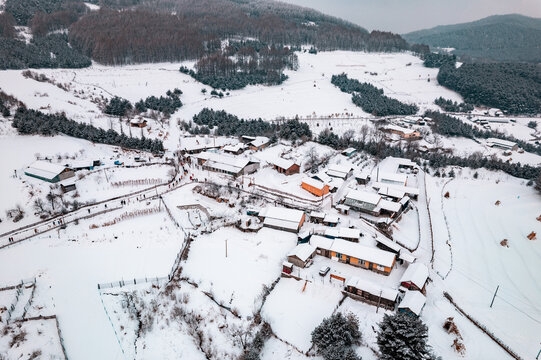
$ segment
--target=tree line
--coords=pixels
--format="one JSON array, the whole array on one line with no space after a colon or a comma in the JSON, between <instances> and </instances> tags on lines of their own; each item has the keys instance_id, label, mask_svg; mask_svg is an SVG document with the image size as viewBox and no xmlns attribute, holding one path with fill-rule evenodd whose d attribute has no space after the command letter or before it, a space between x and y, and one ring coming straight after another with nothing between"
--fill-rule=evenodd
<instances>
[{"instance_id":1,"label":"tree line","mask_svg":"<svg viewBox=\"0 0 541 360\"><path fill-rule=\"evenodd\" d=\"M440 97L436 99L435 99L434 103L439 106L445 111L450 112L463 112L465 113L470 112L474 110L474 106L463 102L461 103Z\"/></svg>"},{"instance_id":2,"label":"tree line","mask_svg":"<svg viewBox=\"0 0 541 360\"><path fill-rule=\"evenodd\" d=\"M335 149L344 149L348 147L355 147L359 152L363 151L377 158L382 159L390 156L407 158L417 162L421 165L426 165L436 169L449 166L453 166L468 167L474 169L483 168L496 171L500 170L515 177L532 180L538 178L541 174L541 168L523 164L505 162L501 160L476 154L463 157L435 152L421 153L412 143L404 147L386 144L383 139L371 139L367 141L361 141L355 140L349 137L339 136L328 130L325 130L318 135L317 141L322 144L329 146Z\"/></svg>"},{"instance_id":3,"label":"tree line","mask_svg":"<svg viewBox=\"0 0 541 360\"><path fill-rule=\"evenodd\" d=\"M158 98L154 96L150 96L145 99L141 99L140 101L135 104L135 108L138 113L146 112L149 109L161 112L167 116L168 115L172 114L183 105L180 99L182 92L180 89L176 88L173 91L169 90L166 92L166 96L161 96Z\"/></svg>"},{"instance_id":4,"label":"tree line","mask_svg":"<svg viewBox=\"0 0 541 360\"><path fill-rule=\"evenodd\" d=\"M298 66L297 56L291 48L283 46L267 45L254 40L245 42L232 42L226 47L199 59L195 65L196 72L183 66L180 71L193 77L197 80L216 89L231 90L243 88L248 85L262 84L273 85L280 84L288 78L282 71L287 68L295 71Z\"/></svg>"},{"instance_id":5,"label":"tree line","mask_svg":"<svg viewBox=\"0 0 541 360\"><path fill-rule=\"evenodd\" d=\"M89 125L77 122L69 119L63 114L45 114L39 111L25 108L26 107L18 107L13 119L12 126L17 129L20 134L27 135L34 134L50 136L60 133L70 136L87 140L92 142L118 146L126 148L152 152L153 153L162 153L164 149L162 141L157 139L139 138L129 137L124 134L120 134L113 130L106 130Z\"/></svg>"},{"instance_id":6,"label":"tree line","mask_svg":"<svg viewBox=\"0 0 541 360\"><path fill-rule=\"evenodd\" d=\"M401 115L413 115L420 109L415 105L406 104L384 95L384 91L366 82L362 83L355 79L349 79L345 73L338 75L333 75L331 79L331 83L339 88L343 92L352 94L352 100L355 105L362 108L365 112L370 113L376 116Z\"/></svg>"},{"instance_id":7,"label":"tree line","mask_svg":"<svg viewBox=\"0 0 541 360\"><path fill-rule=\"evenodd\" d=\"M514 63L465 63L457 68L453 65L447 64L440 67L437 79L440 84L459 93L467 103L495 107L512 114L541 114L541 69L538 65Z\"/></svg>"},{"instance_id":8,"label":"tree line","mask_svg":"<svg viewBox=\"0 0 541 360\"><path fill-rule=\"evenodd\" d=\"M497 138L517 143L517 145L526 151L539 155L541 155L541 146L533 144L529 142L521 140L498 131L490 130L480 129L452 116L438 112L428 111L424 115L431 118L434 120L430 125L433 131L433 132L447 136L452 136L463 137L472 139L479 138L487 139L488 138Z\"/></svg>"},{"instance_id":9,"label":"tree line","mask_svg":"<svg viewBox=\"0 0 541 360\"><path fill-rule=\"evenodd\" d=\"M218 111L211 109L205 108L193 117L193 122L200 126L193 128L186 123L185 129L193 133L204 133L205 128L208 134L212 129L215 135L230 136L266 136L275 141L279 138L292 141L303 139L307 140L311 138L312 134L307 124L299 122L298 120L289 120L280 124L271 123L258 119L241 119L222 110Z\"/></svg>"}]
</instances>

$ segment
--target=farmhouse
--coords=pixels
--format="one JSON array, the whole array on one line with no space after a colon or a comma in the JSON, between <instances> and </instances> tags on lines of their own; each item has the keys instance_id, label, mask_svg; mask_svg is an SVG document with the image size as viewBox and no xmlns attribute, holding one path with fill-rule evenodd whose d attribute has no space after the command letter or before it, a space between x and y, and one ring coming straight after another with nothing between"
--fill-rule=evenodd
<instances>
[{"instance_id":1,"label":"farmhouse","mask_svg":"<svg viewBox=\"0 0 541 360\"><path fill-rule=\"evenodd\" d=\"M422 263L414 263L410 264L404 273L400 281L402 286L403 286L410 290L420 291L425 293L425 289L428 279L429 273L428 269L426 265Z\"/></svg>"},{"instance_id":2,"label":"farmhouse","mask_svg":"<svg viewBox=\"0 0 541 360\"><path fill-rule=\"evenodd\" d=\"M355 148L351 147L348 148L342 151L342 155L349 157L350 157L357 153L357 150Z\"/></svg>"},{"instance_id":3,"label":"farmhouse","mask_svg":"<svg viewBox=\"0 0 541 360\"><path fill-rule=\"evenodd\" d=\"M334 177L342 179L346 179L351 175L353 170L351 166L345 165L339 165L335 164L333 165L329 165L328 170L327 168L326 174L332 177Z\"/></svg>"},{"instance_id":4,"label":"farmhouse","mask_svg":"<svg viewBox=\"0 0 541 360\"><path fill-rule=\"evenodd\" d=\"M329 185L325 184L322 182L315 179L306 177L302 180L301 187L316 196L322 197L324 195L329 193Z\"/></svg>"},{"instance_id":5,"label":"farmhouse","mask_svg":"<svg viewBox=\"0 0 541 360\"><path fill-rule=\"evenodd\" d=\"M370 270L386 275L390 274L395 263L396 254L375 248L362 245L338 238L331 239L317 235L313 235L310 240L310 244L314 246L318 254L333 259L333 260Z\"/></svg>"},{"instance_id":6,"label":"farmhouse","mask_svg":"<svg viewBox=\"0 0 541 360\"><path fill-rule=\"evenodd\" d=\"M346 282L344 294L356 300L362 301L375 306L380 306L389 310L394 310L397 303L399 293L397 290L385 287L369 281L360 279L357 277L352 277Z\"/></svg>"},{"instance_id":7,"label":"farmhouse","mask_svg":"<svg viewBox=\"0 0 541 360\"><path fill-rule=\"evenodd\" d=\"M298 245L289 253L287 257L287 261L301 268L304 268L309 265L311 261L316 254L316 248L311 245L307 243L303 243Z\"/></svg>"},{"instance_id":8,"label":"farmhouse","mask_svg":"<svg viewBox=\"0 0 541 360\"><path fill-rule=\"evenodd\" d=\"M511 150L515 151L518 150L518 145L514 142L509 141L501 139L494 138L490 138L488 139L487 140L487 144L492 147L507 150Z\"/></svg>"},{"instance_id":9,"label":"farmhouse","mask_svg":"<svg viewBox=\"0 0 541 360\"><path fill-rule=\"evenodd\" d=\"M246 147L245 144L241 143L239 143L235 145L227 145L223 147L223 151L226 153L237 155L243 153Z\"/></svg>"},{"instance_id":10,"label":"farmhouse","mask_svg":"<svg viewBox=\"0 0 541 360\"><path fill-rule=\"evenodd\" d=\"M56 183L60 181L75 176L74 172L69 168L65 166L48 162L47 161L37 160L26 168L24 172L27 176L33 177L47 182Z\"/></svg>"},{"instance_id":11,"label":"farmhouse","mask_svg":"<svg viewBox=\"0 0 541 360\"><path fill-rule=\"evenodd\" d=\"M344 203L354 209L361 212L367 213L374 216L378 216L382 213L387 214L393 218L402 208L401 204L383 199L379 194L356 190L350 190L345 197Z\"/></svg>"},{"instance_id":12,"label":"farmhouse","mask_svg":"<svg viewBox=\"0 0 541 360\"><path fill-rule=\"evenodd\" d=\"M147 120L140 118L136 118L138 119L134 119L130 120L130 126L132 127L143 128L147 126Z\"/></svg>"},{"instance_id":13,"label":"farmhouse","mask_svg":"<svg viewBox=\"0 0 541 360\"><path fill-rule=\"evenodd\" d=\"M414 130L394 125L389 125L385 127L384 126L383 131L399 135L401 138L406 139L420 139L421 135L419 131Z\"/></svg>"},{"instance_id":14,"label":"farmhouse","mask_svg":"<svg viewBox=\"0 0 541 360\"><path fill-rule=\"evenodd\" d=\"M282 158L278 158L273 160L272 159L271 164L272 164L274 169L280 173L287 175L290 175L295 174L300 172L300 166L293 161L291 160L287 160Z\"/></svg>"},{"instance_id":15,"label":"farmhouse","mask_svg":"<svg viewBox=\"0 0 541 360\"><path fill-rule=\"evenodd\" d=\"M407 291L404 297L400 303L398 307L398 311L414 316L419 316L426 302L426 298L423 294L417 291Z\"/></svg>"},{"instance_id":16,"label":"farmhouse","mask_svg":"<svg viewBox=\"0 0 541 360\"><path fill-rule=\"evenodd\" d=\"M297 233L303 224L305 220L305 213L299 210L291 209L287 208L271 207L267 207L260 212L258 215L264 219L263 223L265 227L273 228L279 230Z\"/></svg>"},{"instance_id":17,"label":"farmhouse","mask_svg":"<svg viewBox=\"0 0 541 360\"><path fill-rule=\"evenodd\" d=\"M247 158L215 153L209 152L199 154L195 157L204 170L227 174L236 177L242 175L250 174L256 171L259 167L259 162L251 160Z\"/></svg>"},{"instance_id":18,"label":"farmhouse","mask_svg":"<svg viewBox=\"0 0 541 360\"><path fill-rule=\"evenodd\" d=\"M265 148L269 145L270 141L270 139L266 137L262 136L258 136L246 144L251 150L257 151L261 150Z\"/></svg>"}]
</instances>

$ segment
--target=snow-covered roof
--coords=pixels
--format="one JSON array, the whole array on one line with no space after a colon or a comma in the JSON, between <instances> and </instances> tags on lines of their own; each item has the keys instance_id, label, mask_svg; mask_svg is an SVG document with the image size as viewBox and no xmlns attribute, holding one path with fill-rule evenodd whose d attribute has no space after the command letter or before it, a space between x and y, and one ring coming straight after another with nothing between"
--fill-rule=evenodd
<instances>
[{"instance_id":1,"label":"snow-covered roof","mask_svg":"<svg viewBox=\"0 0 541 360\"><path fill-rule=\"evenodd\" d=\"M378 204L378 207L384 210L392 212L396 212L400 211L401 208L401 204L396 202L389 201L384 199L381 199Z\"/></svg>"},{"instance_id":2,"label":"snow-covered roof","mask_svg":"<svg viewBox=\"0 0 541 360\"><path fill-rule=\"evenodd\" d=\"M404 191L406 194L411 195L418 196L419 194L419 189L417 188L406 186L399 185L395 184L390 184L379 182L374 182L371 186L375 189L380 189L383 187L388 187L399 190Z\"/></svg>"},{"instance_id":3,"label":"snow-covered roof","mask_svg":"<svg viewBox=\"0 0 541 360\"><path fill-rule=\"evenodd\" d=\"M312 235L310 239L309 243L314 246L314 247L329 250L334 240L320 235Z\"/></svg>"},{"instance_id":4,"label":"snow-covered roof","mask_svg":"<svg viewBox=\"0 0 541 360\"><path fill-rule=\"evenodd\" d=\"M407 175L402 173L381 173L380 172L378 181L383 182L388 181L401 183L405 185L407 180Z\"/></svg>"},{"instance_id":5,"label":"snow-covered roof","mask_svg":"<svg viewBox=\"0 0 541 360\"><path fill-rule=\"evenodd\" d=\"M287 261L285 261L281 264L284 266L289 268L293 267L293 264Z\"/></svg>"},{"instance_id":6,"label":"snow-covered roof","mask_svg":"<svg viewBox=\"0 0 541 360\"><path fill-rule=\"evenodd\" d=\"M291 160L285 159L278 157L279 158L275 158L270 161L271 163L272 164L276 166L287 170L295 164L295 162Z\"/></svg>"},{"instance_id":7,"label":"snow-covered roof","mask_svg":"<svg viewBox=\"0 0 541 360\"><path fill-rule=\"evenodd\" d=\"M379 189L378 194L391 197L397 199L401 199L404 197L405 193L403 190L387 186L383 186Z\"/></svg>"},{"instance_id":8,"label":"snow-covered roof","mask_svg":"<svg viewBox=\"0 0 541 360\"><path fill-rule=\"evenodd\" d=\"M348 174L352 169L352 167L348 165L344 165L332 164L334 165L329 165L329 166L326 172L327 175L334 177L342 178L342 179L346 178Z\"/></svg>"},{"instance_id":9,"label":"snow-covered roof","mask_svg":"<svg viewBox=\"0 0 541 360\"><path fill-rule=\"evenodd\" d=\"M348 154L352 153L356 151L356 149L352 147L350 147L342 151L343 154Z\"/></svg>"},{"instance_id":10,"label":"snow-covered roof","mask_svg":"<svg viewBox=\"0 0 541 360\"><path fill-rule=\"evenodd\" d=\"M302 182L315 188L318 189L322 190L325 186L325 185L327 185L322 182L313 178L308 177L304 177L306 178L303 178Z\"/></svg>"},{"instance_id":11,"label":"snow-covered roof","mask_svg":"<svg viewBox=\"0 0 541 360\"><path fill-rule=\"evenodd\" d=\"M302 211L293 209L278 207L268 207L259 215L264 217L264 224L293 230L297 230L304 214Z\"/></svg>"},{"instance_id":12,"label":"snow-covered roof","mask_svg":"<svg viewBox=\"0 0 541 360\"><path fill-rule=\"evenodd\" d=\"M250 143L249 144L255 147L259 147L268 143L271 140L267 137L261 136L257 136L254 140L250 141Z\"/></svg>"},{"instance_id":13,"label":"snow-covered roof","mask_svg":"<svg viewBox=\"0 0 541 360\"><path fill-rule=\"evenodd\" d=\"M414 255L407 250L406 249L402 249L400 252L398 257L403 260L411 264L415 262L416 258Z\"/></svg>"},{"instance_id":14,"label":"snow-covered roof","mask_svg":"<svg viewBox=\"0 0 541 360\"><path fill-rule=\"evenodd\" d=\"M355 174L355 178L362 179L366 180L367 179L370 177L370 173L367 171L363 171L359 173L357 173Z\"/></svg>"},{"instance_id":15,"label":"snow-covered roof","mask_svg":"<svg viewBox=\"0 0 541 360\"><path fill-rule=\"evenodd\" d=\"M373 263L387 267L392 267L395 259L395 254L390 252L375 248L362 245L349 241L337 238L333 240L331 246L327 249L335 252L343 254Z\"/></svg>"},{"instance_id":16,"label":"snow-covered roof","mask_svg":"<svg viewBox=\"0 0 541 360\"><path fill-rule=\"evenodd\" d=\"M289 256L295 256L301 260L301 261L306 262L312 255L316 250L317 249L313 246L307 243L303 243L296 246L288 255Z\"/></svg>"},{"instance_id":17,"label":"snow-covered roof","mask_svg":"<svg viewBox=\"0 0 541 360\"><path fill-rule=\"evenodd\" d=\"M419 291L406 291L406 293L398 308L408 309L414 313L414 314L419 315L422 309L425 304L426 300L425 296Z\"/></svg>"},{"instance_id":18,"label":"snow-covered roof","mask_svg":"<svg viewBox=\"0 0 541 360\"><path fill-rule=\"evenodd\" d=\"M25 173L26 173L41 177L41 178L52 179L64 171L67 167L62 165L49 162L41 160L37 160L31 164L25 169Z\"/></svg>"},{"instance_id":19,"label":"snow-covered roof","mask_svg":"<svg viewBox=\"0 0 541 360\"><path fill-rule=\"evenodd\" d=\"M336 238L348 238L346 239L355 238L360 238L362 232L358 229L354 229L342 227L338 228L334 227L332 228L326 228L324 232L325 236L328 236Z\"/></svg>"},{"instance_id":20,"label":"snow-covered roof","mask_svg":"<svg viewBox=\"0 0 541 360\"><path fill-rule=\"evenodd\" d=\"M228 145L224 146L223 150L225 151L232 152L237 152L245 148L246 147L245 144L241 143L237 143L236 145Z\"/></svg>"},{"instance_id":21,"label":"snow-covered roof","mask_svg":"<svg viewBox=\"0 0 541 360\"><path fill-rule=\"evenodd\" d=\"M311 176L312 178L317 179L327 184L330 184L328 183L332 182L332 178L326 174L322 172L319 173L315 175Z\"/></svg>"},{"instance_id":22,"label":"snow-covered roof","mask_svg":"<svg viewBox=\"0 0 541 360\"><path fill-rule=\"evenodd\" d=\"M206 152L198 155L199 158L207 157L207 161L205 162L204 166L222 170L227 172L238 173L246 166L252 161L249 158L216 153L210 152Z\"/></svg>"},{"instance_id":23,"label":"snow-covered roof","mask_svg":"<svg viewBox=\"0 0 541 360\"><path fill-rule=\"evenodd\" d=\"M94 165L94 161L92 160L75 160L77 161L72 161L68 166L74 169L81 168L93 167Z\"/></svg>"},{"instance_id":24,"label":"snow-covered roof","mask_svg":"<svg viewBox=\"0 0 541 360\"><path fill-rule=\"evenodd\" d=\"M312 211L310 214L310 217L313 218L319 218L323 219L325 217L325 213L323 212Z\"/></svg>"},{"instance_id":25,"label":"snow-covered roof","mask_svg":"<svg viewBox=\"0 0 541 360\"><path fill-rule=\"evenodd\" d=\"M395 301L397 299L399 292L395 289L388 288L380 285L373 282L361 279L357 277L352 277L346 282L346 286L351 286L355 288L371 294L377 296L381 296L381 298L386 299L391 301Z\"/></svg>"},{"instance_id":26,"label":"snow-covered roof","mask_svg":"<svg viewBox=\"0 0 541 360\"><path fill-rule=\"evenodd\" d=\"M346 198L375 205L377 205L381 199L381 196L375 193L368 192L366 191L354 190L350 190L346 196Z\"/></svg>"},{"instance_id":27,"label":"snow-covered roof","mask_svg":"<svg viewBox=\"0 0 541 360\"><path fill-rule=\"evenodd\" d=\"M379 243L380 243L393 250L397 252L397 253L403 248L395 242L387 238L382 236L378 236L375 240Z\"/></svg>"},{"instance_id":28,"label":"snow-covered roof","mask_svg":"<svg viewBox=\"0 0 541 360\"><path fill-rule=\"evenodd\" d=\"M428 278L429 274L428 268L425 264L421 263L414 263L410 264L404 273L400 281L401 283L406 282L411 282L421 289L424 285Z\"/></svg>"},{"instance_id":29,"label":"snow-covered roof","mask_svg":"<svg viewBox=\"0 0 541 360\"><path fill-rule=\"evenodd\" d=\"M505 147L507 148L511 148L517 145L516 143L511 141L495 138L488 138L487 141L488 144L499 146Z\"/></svg>"},{"instance_id":30,"label":"snow-covered roof","mask_svg":"<svg viewBox=\"0 0 541 360\"><path fill-rule=\"evenodd\" d=\"M331 214L326 214L323 220L325 222L334 223L338 223L339 221L339 217L337 215Z\"/></svg>"},{"instance_id":31,"label":"snow-covered roof","mask_svg":"<svg viewBox=\"0 0 541 360\"><path fill-rule=\"evenodd\" d=\"M350 206L348 206L344 204L340 204L336 206L336 208L343 211L347 211L350 210Z\"/></svg>"},{"instance_id":32,"label":"snow-covered roof","mask_svg":"<svg viewBox=\"0 0 541 360\"><path fill-rule=\"evenodd\" d=\"M385 129L394 131L401 132L405 134L410 134L414 132L414 130L398 126L394 125L389 125L385 127Z\"/></svg>"}]
</instances>

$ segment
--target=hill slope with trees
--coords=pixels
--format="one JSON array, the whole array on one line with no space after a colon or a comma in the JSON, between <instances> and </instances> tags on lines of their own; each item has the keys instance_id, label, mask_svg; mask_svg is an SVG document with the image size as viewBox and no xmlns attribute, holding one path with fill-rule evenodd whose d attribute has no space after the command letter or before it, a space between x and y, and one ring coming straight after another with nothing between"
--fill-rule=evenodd
<instances>
[{"instance_id":1,"label":"hill slope with trees","mask_svg":"<svg viewBox=\"0 0 541 360\"><path fill-rule=\"evenodd\" d=\"M466 59L516 62L541 62L541 19L532 18L516 14L491 16L474 22L436 27L431 29L422 30L404 34L403 37L410 42L421 43L433 47L454 48L453 53Z\"/></svg>"}]
</instances>

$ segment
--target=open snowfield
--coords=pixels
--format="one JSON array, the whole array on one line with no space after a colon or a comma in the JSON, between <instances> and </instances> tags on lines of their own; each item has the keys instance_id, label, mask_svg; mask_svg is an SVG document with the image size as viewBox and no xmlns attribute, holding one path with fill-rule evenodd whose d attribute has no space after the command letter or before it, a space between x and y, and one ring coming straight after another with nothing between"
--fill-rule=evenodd
<instances>
[{"instance_id":1,"label":"open snowfield","mask_svg":"<svg viewBox=\"0 0 541 360\"><path fill-rule=\"evenodd\" d=\"M151 276L167 276L182 242L183 237L162 212L148 217L128 220L114 226L89 230L89 226L95 219L80 222L77 226L71 225L64 231L34 238L21 244L0 251L0 284L13 284L23 278L38 277L37 284L44 293L41 297L49 300L48 309L57 315L64 338L67 352L75 359L122 359L121 353L110 323L104 311L97 288L98 283ZM101 221L106 221L109 217L103 217Z\"/></svg>"},{"instance_id":2,"label":"open snowfield","mask_svg":"<svg viewBox=\"0 0 541 360\"><path fill-rule=\"evenodd\" d=\"M527 235L533 231L541 235L541 223L535 219L541 215L538 196L533 189L523 186L519 181L511 179L500 183L489 180L452 180L443 189L450 192L450 198L443 201L443 208L449 224L453 260L452 269L445 283L453 297L500 338L525 358L532 358L539 351L538 338L541 328L541 281L537 275L541 258L541 247L539 236L537 240L528 240ZM488 308L497 285L500 286L493 308ZM504 239L508 240L508 248L499 244ZM495 205L496 201L500 201L501 205Z\"/></svg>"},{"instance_id":3,"label":"open snowfield","mask_svg":"<svg viewBox=\"0 0 541 360\"><path fill-rule=\"evenodd\" d=\"M256 233L244 233L232 227L221 229L211 234L198 237L190 246L190 257L183 267L183 274L199 284L200 290L212 292L217 299L236 309L243 316L250 316L257 305L258 296L262 293L263 285L270 286L273 281L280 276L282 260L296 243L296 234L264 228ZM225 257L225 248L227 240L227 257Z\"/></svg>"}]
</instances>

